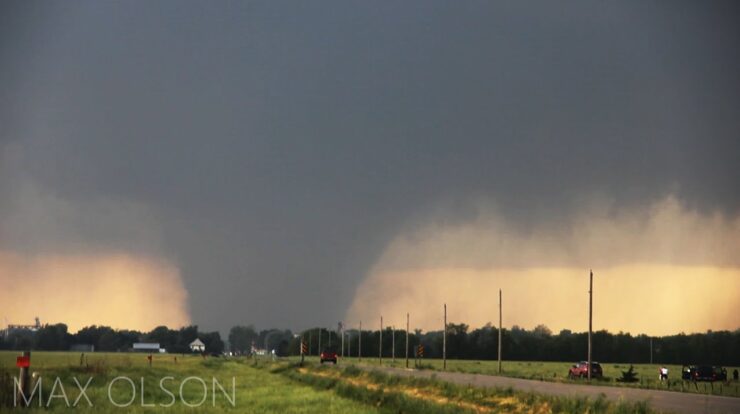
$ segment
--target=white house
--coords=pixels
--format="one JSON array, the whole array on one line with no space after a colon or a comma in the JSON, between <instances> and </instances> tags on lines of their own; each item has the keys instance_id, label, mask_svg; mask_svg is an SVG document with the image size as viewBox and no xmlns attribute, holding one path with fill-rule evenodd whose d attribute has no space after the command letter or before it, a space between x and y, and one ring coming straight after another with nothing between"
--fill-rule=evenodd
<instances>
[{"instance_id":1,"label":"white house","mask_svg":"<svg viewBox=\"0 0 740 414\"><path fill-rule=\"evenodd\" d=\"M205 344L199 339L197 338L189 344L189 346L192 352L201 352L205 351Z\"/></svg>"}]
</instances>

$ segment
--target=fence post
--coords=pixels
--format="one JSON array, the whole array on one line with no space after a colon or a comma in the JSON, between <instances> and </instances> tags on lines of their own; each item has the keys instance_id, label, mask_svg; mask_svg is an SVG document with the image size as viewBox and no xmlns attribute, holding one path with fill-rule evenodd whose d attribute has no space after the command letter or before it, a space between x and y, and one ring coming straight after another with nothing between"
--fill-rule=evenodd
<instances>
[{"instance_id":1,"label":"fence post","mask_svg":"<svg viewBox=\"0 0 740 414\"><path fill-rule=\"evenodd\" d=\"M20 364L19 381L19 387L16 391L18 399L20 399L22 406L29 406L30 402L31 396L28 396L30 379L29 381L29 373L31 353L30 351L23 351L21 356L25 361L27 358L27 363ZM25 399L28 397L28 400ZM28 404L25 402L28 401Z\"/></svg>"}]
</instances>

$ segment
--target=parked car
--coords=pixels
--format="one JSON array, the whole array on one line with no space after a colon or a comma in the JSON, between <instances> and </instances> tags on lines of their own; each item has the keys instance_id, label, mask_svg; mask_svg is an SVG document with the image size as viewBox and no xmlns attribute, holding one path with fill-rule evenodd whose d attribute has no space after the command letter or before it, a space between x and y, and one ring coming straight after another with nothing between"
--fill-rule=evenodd
<instances>
[{"instance_id":1,"label":"parked car","mask_svg":"<svg viewBox=\"0 0 740 414\"><path fill-rule=\"evenodd\" d=\"M699 365L691 368L691 380L696 381L727 381L727 371L720 367L716 367L709 365Z\"/></svg>"},{"instance_id":2,"label":"parked car","mask_svg":"<svg viewBox=\"0 0 740 414\"><path fill-rule=\"evenodd\" d=\"M572 379L577 378L588 378L588 361L582 361L578 363L573 365L569 370L568 376ZM591 367L591 378L602 378L603 374L602 368L598 362L592 362Z\"/></svg>"},{"instance_id":3,"label":"parked car","mask_svg":"<svg viewBox=\"0 0 740 414\"><path fill-rule=\"evenodd\" d=\"M720 366L700 365L698 366L684 366L682 372L682 379L696 381L707 381L711 382L716 381L727 381L727 371Z\"/></svg>"},{"instance_id":4,"label":"parked car","mask_svg":"<svg viewBox=\"0 0 740 414\"><path fill-rule=\"evenodd\" d=\"M331 362L335 364L337 363L337 354L336 349L332 348L325 348L320 354L320 363L322 364L325 362Z\"/></svg>"}]
</instances>

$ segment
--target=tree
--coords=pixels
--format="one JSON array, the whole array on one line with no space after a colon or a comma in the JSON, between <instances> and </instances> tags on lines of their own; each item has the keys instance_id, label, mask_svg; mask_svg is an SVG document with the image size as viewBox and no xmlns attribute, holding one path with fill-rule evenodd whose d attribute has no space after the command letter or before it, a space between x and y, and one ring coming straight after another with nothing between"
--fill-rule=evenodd
<instances>
[{"instance_id":1,"label":"tree","mask_svg":"<svg viewBox=\"0 0 740 414\"><path fill-rule=\"evenodd\" d=\"M192 326L183 327L177 332L176 337L176 342L169 351L176 353L186 353L191 351L189 346L198 336L198 327L194 325L190 325Z\"/></svg>"},{"instance_id":2,"label":"tree","mask_svg":"<svg viewBox=\"0 0 740 414\"><path fill-rule=\"evenodd\" d=\"M42 350L67 350L69 347L69 341L71 336L68 333L66 324L61 324L49 325L45 325L38 330L35 335L35 348Z\"/></svg>"},{"instance_id":3,"label":"tree","mask_svg":"<svg viewBox=\"0 0 740 414\"><path fill-rule=\"evenodd\" d=\"M470 351L467 346L468 338L467 332L470 327L466 324L462 323L458 324L450 323L447 326L447 345L448 355L452 358L456 358L458 359L470 357Z\"/></svg>"},{"instance_id":4,"label":"tree","mask_svg":"<svg viewBox=\"0 0 740 414\"><path fill-rule=\"evenodd\" d=\"M159 343L160 347L168 350L172 350L172 347L177 344L178 334L176 331L172 330L165 326L158 326L146 335L146 340L152 342Z\"/></svg>"},{"instance_id":5,"label":"tree","mask_svg":"<svg viewBox=\"0 0 740 414\"><path fill-rule=\"evenodd\" d=\"M98 339L97 343L96 350L105 351L116 351L122 348L129 348L127 347L123 347L118 334L111 329L107 329L102 332ZM129 347L133 346L131 344Z\"/></svg>"},{"instance_id":6,"label":"tree","mask_svg":"<svg viewBox=\"0 0 740 414\"><path fill-rule=\"evenodd\" d=\"M6 339L9 349L21 350L32 349L34 346L35 337L34 339L34 333L29 330L22 329L24 330L18 330L8 334Z\"/></svg>"},{"instance_id":7,"label":"tree","mask_svg":"<svg viewBox=\"0 0 740 414\"><path fill-rule=\"evenodd\" d=\"M237 353L244 354L248 353L250 351L252 342L256 340L258 336L254 328L251 324L250 326L235 326L231 328L228 338L230 346L230 350Z\"/></svg>"},{"instance_id":8,"label":"tree","mask_svg":"<svg viewBox=\"0 0 740 414\"><path fill-rule=\"evenodd\" d=\"M634 368L631 364L629 368L627 371L622 371L622 376L616 380L619 382L624 382L628 383L640 381L637 379L637 375L634 371Z\"/></svg>"},{"instance_id":9,"label":"tree","mask_svg":"<svg viewBox=\"0 0 740 414\"><path fill-rule=\"evenodd\" d=\"M117 331L107 326L98 326L94 325L92 326L84 327L71 337L74 343L94 345L96 351L116 351L130 348L134 342L138 340L140 333L136 332L134 338L130 339L125 333L130 331Z\"/></svg>"},{"instance_id":10,"label":"tree","mask_svg":"<svg viewBox=\"0 0 740 414\"><path fill-rule=\"evenodd\" d=\"M548 337L552 336L552 332L547 326L543 324L539 324L534 328L533 333L534 335L542 338L543 337Z\"/></svg>"},{"instance_id":11,"label":"tree","mask_svg":"<svg viewBox=\"0 0 740 414\"><path fill-rule=\"evenodd\" d=\"M208 333L201 333L199 336L202 341L205 345L206 351L210 353L222 353L224 350L224 343L221 338L219 332L212 332Z\"/></svg>"},{"instance_id":12,"label":"tree","mask_svg":"<svg viewBox=\"0 0 740 414\"><path fill-rule=\"evenodd\" d=\"M118 349L125 350L131 348L135 342L139 341L143 334L139 331L124 330L114 331L118 339Z\"/></svg>"}]
</instances>

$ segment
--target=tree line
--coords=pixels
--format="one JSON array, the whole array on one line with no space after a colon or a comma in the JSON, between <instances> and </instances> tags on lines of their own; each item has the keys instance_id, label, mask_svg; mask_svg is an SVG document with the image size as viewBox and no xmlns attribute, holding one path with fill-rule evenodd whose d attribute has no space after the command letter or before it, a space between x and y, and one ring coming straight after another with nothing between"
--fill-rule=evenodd
<instances>
[{"instance_id":1,"label":"tree line","mask_svg":"<svg viewBox=\"0 0 740 414\"><path fill-rule=\"evenodd\" d=\"M102 351L113 352L130 350L135 342L159 343L161 348L173 353L190 353L189 344L197 338L204 343L208 352L222 353L226 346L219 332L199 332L197 326L189 326L176 329L171 329L165 326L159 326L148 332L143 332L132 330L117 330L107 326L91 326L85 327L73 334L69 333L67 325L62 323L45 325L34 331L26 329L13 330L4 336L0 336L0 349L13 350L32 350L61 351L68 350L74 345L92 345L96 351Z\"/></svg>"},{"instance_id":2,"label":"tree line","mask_svg":"<svg viewBox=\"0 0 740 414\"><path fill-rule=\"evenodd\" d=\"M593 349L593 360L608 363L650 363L652 342L652 362L658 364L704 364L734 366L740 366L740 329L733 331L709 331L705 333L681 334L658 337L651 337L620 332L615 334L604 330L594 332L592 337ZM502 344L503 359L522 361L578 361L586 359L588 334L563 330L554 335L545 325L539 325L530 331L514 325L511 329L503 329ZM468 324L449 323L447 330L447 359L495 360L498 356L498 329L490 324L470 331ZM409 357L413 358L417 345L424 345L424 358L442 358L443 330L423 333L417 330L409 334ZM315 328L301 332L302 339L308 343L310 355L317 355L319 333L322 338L322 349L330 343L337 347L341 346L341 336L335 331ZM362 330L362 357L377 357L380 346L380 332ZM360 334L359 330L347 330L345 334L345 355L358 357ZM405 330L395 330L395 354L398 359L405 356ZM389 358L392 354L393 332L390 327L383 330L383 358ZM301 338L297 337L291 342L289 355L298 355Z\"/></svg>"},{"instance_id":3,"label":"tree line","mask_svg":"<svg viewBox=\"0 0 740 414\"><path fill-rule=\"evenodd\" d=\"M118 330L105 326L88 326L73 334L69 333L66 324L43 325L35 332L28 330L17 330L0 337L0 349L21 350L69 350L73 344L94 345L96 351L128 351L135 342L155 342L171 353L190 353L189 345L196 337L205 343L207 352L220 353L228 350L236 355L250 355L254 348L274 351L279 355L299 355L301 339L308 343L310 355L318 355L320 335L322 349L331 346L341 353L342 335L336 330L314 328L295 333L289 330L271 329L257 330L253 325L232 327L228 336L228 344L223 341L219 332L201 332L196 325L176 329L160 326L148 332L129 330ZM619 332L615 334L604 330L593 332L593 359L604 363L648 363L652 360L655 364L707 364L733 366L740 366L740 329L733 331L712 331L656 337ZM517 326L503 330L502 351L504 360L575 361L586 359L587 333L563 330L554 335L545 325L539 325L530 331ZM471 330L466 323L449 323L447 329L447 358L452 359L468 359L493 360L497 359L498 329L490 324ZM344 332L344 354L357 358L361 334L362 357L377 357L380 346L380 331L352 329ZM424 345L424 358L442 358L443 331L415 331L409 334L409 356L413 357L416 346ZM395 330L395 354L398 359L405 356L405 330ZM383 357L392 357L393 330L387 327L383 332Z\"/></svg>"}]
</instances>

